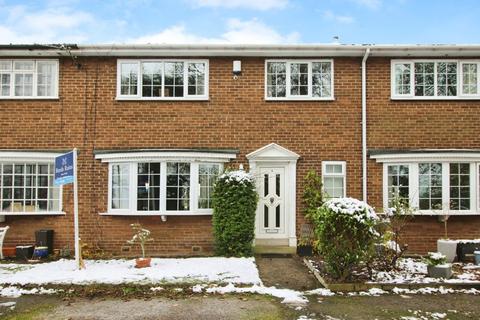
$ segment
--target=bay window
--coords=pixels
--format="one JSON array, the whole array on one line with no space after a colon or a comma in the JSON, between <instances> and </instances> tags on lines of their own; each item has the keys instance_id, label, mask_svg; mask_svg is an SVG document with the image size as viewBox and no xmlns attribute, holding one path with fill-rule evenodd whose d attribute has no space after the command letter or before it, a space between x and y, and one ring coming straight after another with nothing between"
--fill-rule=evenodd
<instances>
[{"instance_id":1,"label":"bay window","mask_svg":"<svg viewBox=\"0 0 480 320\"><path fill-rule=\"evenodd\" d=\"M392 60L391 71L391 93L392 99L471 99L480 98L479 83L480 78L478 74L480 62L467 60Z\"/></svg>"},{"instance_id":2,"label":"bay window","mask_svg":"<svg viewBox=\"0 0 480 320\"><path fill-rule=\"evenodd\" d=\"M267 100L297 99L326 100L333 100L333 60L327 60L302 61L292 60L267 60L265 72L265 96Z\"/></svg>"},{"instance_id":3,"label":"bay window","mask_svg":"<svg viewBox=\"0 0 480 320\"><path fill-rule=\"evenodd\" d=\"M61 187L53 185L54 169L53 163L49 162L21 161L9 162L11 161L0 162L0 215L17 215L26 214L30 215L39 214L60 214L62 209L62 191Z\"/></svg>"},{"instance_id":4,"label":"bay window","mask_svg":"<svg viewBox=\"0 0 480 320\"><path fill-rule=\"evenodd\" d=\"M132 100L155 100L208 99L208 61L204 60L152 60L119 60L117 70L117 99Z\"/></svg>"},{"instance_id":5,"label":"bay window","mask_svg":"<svg viewBox=\"0 0 480 320\"><path fill-rule=\"evenodd\" d=\"M480 214L480 163L467 161L459 159L435 159L435 157L424 157L427 162L417 158L415 162L395 163L394 159L386 161L384 165L384 184L383 188L385 208L391 207L393 197L397 197L408 200L411 207L417 210L419 214L431 214L435 215L452 214Z\"/></svg>"},{"instance_id":6,"label":"bay window","mask_svg":"<svg viewBox=\"0 0 480 320\"><path fill-rule=\"evenodd\" d=\"M200 213L210 214L212 207L212 194L214 185L223 168L223 163L190 161L157 160L155 161L136 161L120 163L110 162L109 167L109 199L108 214L145 215L193 214Z\"/></svg>"},{"instance_id":7,"label":"bay window","mask_svg":"<svg viewBox=\"0 0 480 320\"><path fill-rule=\"evenodd\" d=\"M2 60L0 62L0 98L17 98L26 99L30 98L41 99L47 99L58 98L58 60Z\"/></svg>"}]
</instances>

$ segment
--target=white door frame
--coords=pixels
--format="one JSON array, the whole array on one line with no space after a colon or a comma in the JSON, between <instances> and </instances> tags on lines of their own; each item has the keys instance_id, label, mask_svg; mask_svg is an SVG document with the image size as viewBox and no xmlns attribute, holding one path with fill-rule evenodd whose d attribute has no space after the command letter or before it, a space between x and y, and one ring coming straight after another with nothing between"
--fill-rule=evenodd
<instances>
[{"instance_id":1,"label":"white door frame","mask_svg":"<svg viewBox=\"0 0 480 320\"><path fill-rule=\"evenodd\" d=\"M287 239L289 247L296 247L297 243L296 230L296 165L299 155L274 143L272 143L251 153L246 156L249 161L250 171L256 177L260 168L277 167L281 167L285 168L284 186L285 192L285 234L261 234L257 231L260 225L260 215L258 210L256 216L256 239Z\"/></svg>"}]
</instances>

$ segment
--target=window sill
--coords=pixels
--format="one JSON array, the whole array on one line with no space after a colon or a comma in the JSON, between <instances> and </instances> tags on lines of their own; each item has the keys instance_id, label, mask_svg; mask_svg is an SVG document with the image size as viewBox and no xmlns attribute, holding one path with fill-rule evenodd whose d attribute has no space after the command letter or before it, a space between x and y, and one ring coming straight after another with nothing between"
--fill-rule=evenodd
<instances>
[{"instance_id":1,"label":"window sill","mask_svg":"<svg viewBox=\"0 0 480 320\"><path fill-rule=\"evenodd\" d=\"M449 101L474 100L480 100L480 95L476 96L463 96L457 97L459 96L453 97L435 97L427 96L429 97L413 96L405 97L391 96L391 100L403 100L424 101Z\"/></svg>"},{"instance_id":2,"label":"window sill","mask_svg":"<svg viewBox=\"0 0 480 320\"><path fill-rule=\"evenodd\" d=\"M54 97L20 97L14 96L16 97L10 97L0 96L0 100L59 100L59 98L58 96Z\"/></svg>"},{"instance_id":3,"label":"window sill","mask_svg":"<svg viewBox=\"0 0 480 320\"><path fill-rule=\"evenodd\" d=\"M168 101L209 101L209 97L179 97L159 98L155 98L135 97L118 97L118 96L114 99L117 101Z\"/></svg>"},{"instance_id":4,"label":"window sill","mask_svg":"<svg viewBox=\"0 0 480 320\"><path fill-rule=\"evenodd\" d=\"M458 212L449 211L448 213L444 212L430 211L416 211L411 215L416 216L443 216L447 215L452 216L475 216L480 215L480 211L470 211L462 212L456 211ZM385 212L381 212L380 215L386 215Z\"/></svg>"},{"instance_id":5,"label":"window sill","mask_svg":"<svg viewBox=\"0 0 480 320\"><path fill-rule=\"evenodd\" d=\"M0 216L57 216L66 215L66 213L64 212L1 212L0 210Z\"/></svg>"},{"instance_id":6,"label":"window sill","mask_svg":"<svg viewBox=\"0 0 480 320\"><path fill-rule=\"evenodd\" d=\"M309 101L317 101L315 102L322 101L335 101L335 97L323 98L311 98L307 97L291 98L267 98L266 96L265 101L272 102L281 101L279 102L286 101L304 101L302 102Z\"/></svg>"},{"instance_id":7,"label":"window sill","mask_svg":"<svg viewBox=\"0 0 480 320\"><path fill-rule=\"evenodd\" d=\"M212 215L212 211L198 211L194 212L190 211L180 211L162 212L164 213L158 212L149 212L128 211L124 212L107 212L99 213L99 215L106 216L197 216Z\"/></svg>"}]
</instances>

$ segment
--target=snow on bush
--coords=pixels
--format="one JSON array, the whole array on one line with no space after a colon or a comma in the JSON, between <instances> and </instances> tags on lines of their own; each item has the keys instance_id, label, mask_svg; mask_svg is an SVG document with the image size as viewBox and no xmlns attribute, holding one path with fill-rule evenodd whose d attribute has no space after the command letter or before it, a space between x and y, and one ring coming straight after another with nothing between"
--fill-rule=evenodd
<instances>
[{"instance_id":1,"label":"snow on bush","mask_svg":"<svg viewBox=\"0 0 480 320\"><path fill-rule=\"evenodd\" d=\"M218 179L227 181L228 182L247 183L254 183L254 179L253 175L243 170L235 170L233 171L228 171L220 175Z\"/></svg>"},{"instance_id":2,"label":"snow on bush","mask_svg":"<svg viewBox=\"0 0 480 320\"><path fill-rule=\"evenodd\" d=\"M429 252L427 257L424 258L425 262L430 266L434 266L441 265L446 263L446 256L439 252Z\"/></svg>"},{"instance_id":3,"label":"snow on bush","mask_svg":"<svg viewBox=\"0 0 480 320\"><path fill-rule=\"evenodd\" d=\"M379 219L373 208L364 202L354 198L334 198L325 202L324 206L336 213L341 214L346 214L350 215L359 222L368 224L372 220L377 220Z\"/></svg>"}]
</instances>

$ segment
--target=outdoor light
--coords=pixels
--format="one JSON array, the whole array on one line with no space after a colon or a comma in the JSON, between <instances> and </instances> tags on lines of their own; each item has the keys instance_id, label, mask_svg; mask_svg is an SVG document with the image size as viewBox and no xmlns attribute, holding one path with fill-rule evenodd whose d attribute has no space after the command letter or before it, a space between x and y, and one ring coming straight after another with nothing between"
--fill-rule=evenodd
<instances>
[{"instance_id":1,"label":"outdoor light","mask_svg":"<svg viewBox=\"0 0 480 320\"><path fill-rule=\"evenodd\" d=\"M232 77L236 80L241 73L241 61L239 60L234 60L233 63L233 73L234 77Z\"/></svg>"}]
</instances>

